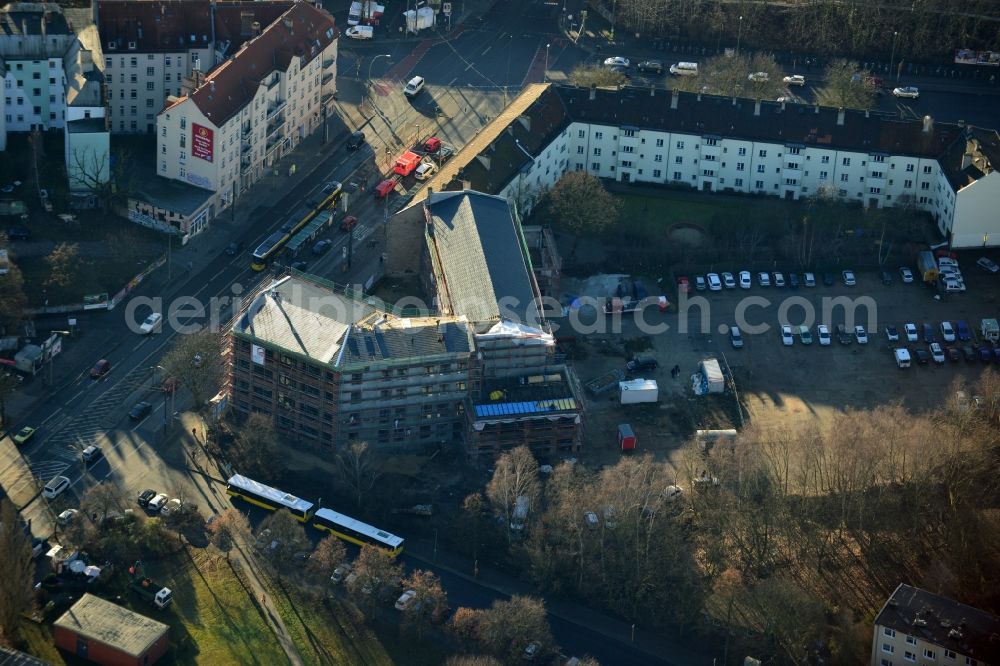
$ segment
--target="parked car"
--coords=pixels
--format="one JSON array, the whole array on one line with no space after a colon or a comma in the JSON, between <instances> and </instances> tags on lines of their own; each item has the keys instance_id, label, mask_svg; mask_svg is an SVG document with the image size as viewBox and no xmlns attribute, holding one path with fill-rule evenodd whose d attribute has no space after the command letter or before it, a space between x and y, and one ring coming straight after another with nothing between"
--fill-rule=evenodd
<instances>
[{"instance_id":1,"label":"parked car","mask_svg":"<svg viewBox=\"0 0 1000 666\"><path fill-rule=\"evenodd\" d=\"M800 343L804 345L812 345L812 335L810 330L808 326L802 325L799 328L799 335Z\"/></svg>"},{"instance_id":2,"label":"parked car","mask_svg":"<svg viewBox=\"0 0 1000 666\"><path fill-rule=\"evenodd\" d=\"M823 282L824 286L833 286L835 283L835 279L833 273L823 273Z\"/></svg>"},{"instance_id":3,"label":"parked car","mask_svg":"<svg viewBox=\"0 0 1000 666\"><path fill-rule=\"evenodd\" d=\"M930 358L930 354L926 350L918 348L914 350L913 355L919 365L928 365Z\"/></svg>"},{"instance_id":4,"label":"parked car","mask_svg":"<svg viewBox=\"0 0 1000 666\"><path fill-rule=\"evenodd\" d=\"M797 274L793 272L789 274L788 279L788 284L791 289L798 289L800 282Z\"/></svg>"},{"instance_id":5,"label":"parked car","mask_svg":"<svg viewBox=\"0 0 1000 666\"><path fill-rule=\"evenodd\" d=\"M774 286L780 288L785 287L785 280L783 274L780 272L773 272L773 278Z\"/></svg>"},{"instance_id":6,"label":"parked car","mask_svg":"<svg viewBox=\"0 0 1000 666\"><path fill-rule=\"evenodd\" d=\"M613 56L605 59L603 63L605 66L612 67L614 66L629 67L631 63L629 59L624 57L618 56Z\"/></svg>"},{"instance_id":7,"label":"parked car","mask_svg":"<svg viewBox=\"0 0 1000 666\"><path fill-rule=\"evenodd\" d=\"M724 272L721 277L723 285L727 289L736 289L736 282L734 277L731 272Z\"/></svg>"},{"instance_id":8,"label":"parked car","mask_svg":"<svg viewBox=\"0 0 1000 666\"><path fill-rule=\"evenodd\" d=\"M235 241L228 244L225 251L226 255L230 256L234 256L238 254L243 248L245 244L241 241Z\"/></svg>"},{"instance_id":9,"label":"parked car","mask_svg":"<svg viewBox=\"0 0 1000 666\"><path fill-rule=\"evenodd\" d=\"M47 499L53 499L58 496L68 488L71 484L70 479L64 476L56 476L49 481L44 487L42 492L42 496Z\"/></svg>"},{"instance_id":10,"label":"parked car","mask_svg":"<svg viewBox=\"0 0 1000 666\"><path fill-rule=\"evenodd\" d=\"M990 363L993 357L993 353L990 347L984 345L978 347L977 352L979 359L982 363Z\"/></svg>"},{"instance_id":11,"label":"parked car","mask_svg":"<svg viewBox=\"0 0 1000 666\"><path fill-rule=\"evenodd\" d=\"M739 274L739 284L742 289L750 289L752 286L751 272L747 271L741 271Z\"/></svg>"},{"instance_id":12,"label":"parked car","mask_svg":"<svg viewBox=\"0 0 1000 666\"><path fill-rule=\"evenodd\" d=\"M976 350L972 345L967 345L962 347L962 352L965 362L974 362L978 360L978 355Z\"/></svg>"},{"instance_id":13,"label":"parked car","mask_svg":"<svg viewBox=\"0 0 1000 666\"><path fill-rule=\"evenodd\" d=\"M321 239L314 244L311 250L314 255L321 255L327 252L332 245L333 245L333 241L330 239Z\"/></svg>"},{"instance_id":14,"label":"parked car","mask_svg":"<svg viewBox=\"0 0 1000 666\"><path fill-rule=\"evenodd\" d=\"M881 280L883 285L891 285L893 280L891 273L883 270L881 273Z\"/></svg>"},{"instance_id":15,"label":"parked car","mask_svg":"<svg viewBox=\"0 0 1000 666\"><path fill-rule=\"evenodd\" d=\"M734 349L738 349L743 348L744 344L743 338L740 329L736 326L730 326L730 337L731 343Z\"/></svg>"},{"instance_id":16,"label":"parked car","mask_svg":"<svg viewBox=\"0 0 1000 666\"><path fill-rule=\"evenodd\" d=\"M129 417L131 420L138 421L148 416L152 409L151 403L145 401L141 401L133 406L129 413Z\"/></svg>"},{"instance_id":17,"label":"parked car","mask_svg":"<svg viewBox=\"0 0 1000 666\"><path fill-rule=\"evenodd\" d=\"M854 328L854 334L856 339L859 344L863 345L868 343L868 338L867 333L863 325L856 325Z\"/></svg>"},{"instance_id":18,"label":"parked car","mask_svg":"<svg viewBox=\"0 0 1000 666\"><path fill-rule=\"evenodd\" d=\"M331 582L338 584L342 582L351 571L352 567L349 563L343 563L336 567L330 578Z\"/></svg>"},{"instance_id":19,"label":"parked car","mask_svg":"<svg viewBox=\"0 0 1000 666\"><path fill-rule=\"evenodd\" d=\"M162 515L167 516L178 511L182 505L182 500L177 498L173 498L166 502L162 507L160 511Z\"/></svg>"},{"instance_id":20,"label":"parked car","mask_svg":"<svg viewBox=\"0 0 1000 666\"><path fill-rule=\"evenodd\" d=\"M690 293L690 283L688 278L684 276L677 277L678 293Z\"/></svg>"},{"instance_id":21,"label":"parked car","mask_svg":"<svg viewBox=\"0 0 1000 666\"><path fill-rule=\"evenodd\" d=\"M791 325L781 325L781 332L782 344L785 346L793 346L794 340Z\"/></svg>"},{"instance_id":22,"label":"parked car","mask_svg":"<svg viewBox=\"0 0 1000 666\"><path fill-rule=\"evenodd\" d=\"M638 63L637 68L639 72L646 73L663 74L664 70L664 67L662 62L655 60L648 60Z\"/></svg>"},{"instance_id":23,"label":"parked car","mask_svg":"<svg viewBox=\"0 0 1000 666\"><path fill-rule=\"evenodd\" d=\"M758 282L759 286L764 287L770 287L771 283L769 274L766 272L758 272Z\"/></svg>"},{"instance_id":24,"label":"parked car","mask_svg":"<svg viewBox=\"0 0 1000 666\"><path fill-rule=\"evenodd\" d=\"M907 322L904 326L904 331L908 342L915 342L919 340L918 330L915 324Z\"/></svg>"},{"instance_id":25,"label":"parked car","mask_svg":"<svg viewBox=\"0 0 1000 666\"><path fill-rule=\"evenodd\" d=\"M304 261L294 261L290 264L290 268L291 268L297 271L304 272L308 266L308 263Z\"/></svg>"},{"instance_id":26,"label":"parked car","mask_svg":"<svg viewBox=\"0 0 1000 666\"><path fill-rule=\"evenodd\" d=\"M340 228L343 231L350 231L353 227L357 225L358 221L357 217L348 215L350 216L345 216L341 223Z\"/></svg>"},{"instance_id":27,"label":"parked car","mask_svg":"<svg viewBox=\"0 0 1000 666\"><path fill-rule=\"evenodd\" d=\"M934 333L934 329L930 323L925 322L922 326L922 333L923 341L928 344L932 343L936 341L936 337Z\"/></svg>"},{"instance_id":28,"label":"parked car","mask_svg":"<svg viewBox=\"0 0 1000 666\"><path fill-rule=\"evenodd\" d=\"M981 257L976 261L976 265L983 270L989 273L994 274L1000 273L1000 265L986 257Z\"/></svg>"},{"instance_id":29,"label":"parked car","mask_svg":"<svg viewBox=\"0 0 1000 666\"><path fill-rule=\"evenodd\" d=\"M959 263L957 259L953 256L943 255L939 255L936 260L940 269L946 267L958 269L959 267Z\"/></svg>"},{"instance_id":30,"label":"parked car","mask_svg":"<svg viewBox=\"0 0 1000 666\"><path fill-rule=\"evenodd\" d=\"M714 273L709 273L707 276L709 290L714 291L722 291L722 282L718 274Z\"/></svg>"},{"instance_id":31,"label":"parked car","mask_svg":"<svg viewBox=\"0 0 1000 666\"><path fill-rule=\"evenodd\" d=\"M347 150L351 151L358 150L365 143L366 139L364 132L360 131L353 132L346 143Z\"/></svg>"},{"instance_id":32,"label":"parked car","mask_svg":"<svg viewBox=\"0 0 1000 666\"><path fill-rule=\"evenodd\" d=\"M953 363L957 363L962 360L962 354L957 348L953 347L947 347L945 351L949 361Z\"/></svg>"},{"instance_id":33,"label":"parked car","mask_svg":"<svg viewBox=\"0 0 1000 666\"><path fill-rule=\"evenodd\" d=\"M783 83L789 85L793 85L804 86L806 82L804 75L791 75L783 77Z\"/></svg>"},{"instance_id":34,"label":"parked car","mask_svg":"<svg viewBox=\"0 0 1000 666\"><path fill-rule=\"evenodd\" d=\"M951 323L947 321L942 321L940 324L940 330L942 337L945 342L953 342L956 340L956 336L955 331Z\"/></svg>"},{"instance_id":35,"label":"parked car","mask_svg":"<svg viewBox=\"0 0 1000 666\"><path fill-rule=\"evenodd\" d=\"M707 287L707 283L705 277L701 275L697 275L695 278L695 288L699 291L704 291Z\"/></svg>"},{"instance_id":36,"label":"parked car","mask_svg":"<svg viewBox=\"0 0 1000 666\"><path fill-rule=\"evenodd\" d=\"M806 272L803 279L804 285L811 288L816 286L816 279L814 273L810 272Z\"/></svg>"},{"instance_id":37,"label":"parked car","mask_svg":"<svg viewBox=\"0 0 1000 666\"><path fill-rule=\"evenodd\" d=\"M90 372L90 377L93 379L99 379L107 374L111 368L110 362L105 359L101 359L92 368Z\"/></svg>"},{"instance_id":38,"label":"parked car","mask_svg":"<svg viewBox=\"0 0 1000 666\"><path fill-rule=\"evenodd\" d=\"M167 502L169 498L166 494L161 493L150 499L145 508L151 513L159 513L163 507Z\"/></svg>"},{"instance_id":39,"label":"parked car","mask_svg":"<svg viewBox=\"0 0 1000 666\"><path fill-rule=\"evenodd\" d=\"M901 278L904 283L913 283L914 279L913 273L911 269L907 267L900 267L899 270Z\"/></svg>"},{"instance_id":40,"label":"parked car","mask_svg":"<svg viewBox=\"0 0 1000 666\"><path fill-rule=\"evenodd\" d=\"M912 86L907 86L905 87L900 87L894 88L892 92L895 97L900 98L908 98L915 99L919 97L919 88Z\"/></svg>"},{"instance_id":41,"label":"parked car","mask_svg":"<svg viewBox=\"0 0 1000 666\"><path fill-rule=\"evenodd\" d=\"M151 489L145 489L138 495L137 502L139 506L144 508L148 506L149 502L158 494L155 490Z\"/></svg>"},{"instance_id":42,"label":"parked car","mask_svg":"<svg viewBox=\"0 0 1000 666\"><path fill-rule=\"evenodd\" d=\"M847 329L846 325L842 324L839 324L836 330L839 343L843 345L850 345L853 340L851 333Z\"/></svg>"},{"instance_id":43,"label":"parked car","mask_svg":"<svg viewBox=\"0 0 1000 666\"><path fill-rule=\"evenodd\" d=\"M649 370L655 370L658 366L658 362L656 358L649 356L636 356L626 363L626 369L628 372L633 374L643 372Z\"/></svg>"},{"instance_id":44,"label":"parked car","mask_svg":"<svg viewBox=\"0 0 1000 666\"><path fill-rule=\"evenodd\" d=\"M829 329L825 324L822 324L817 327L817 334L818 342L820 346L829 346L831 343L831 335Z\"/></svg>"},{"instance_id":45,"label":"parked car","mask_svg":"<svg viewBox=\"0 0 1000 666\"><path fill-rule=\"evenodd\" d=\"M102 453L101 449L96 445L88 445L81 453L81 458L85 464L89 465L97 460L101 457Z\"/></svg>"},{"instance_id":46,"label":"parked car","mask_svg":"<svg viewBox=\"0 0 1000 666\"><path fill-rule=\"evenodd\" d=\"M139 329L140 334L150 334L154 332L158 332L161 328L163 317L161 313L153 312L146 318L140 326Z\"/></svg>"},{"instance_id":47,"label":"parked car","mask_svg":"<svg viewBox=\"0 0 1000 666\"><path fill-rule=\"evenodd\" d=\"M966 341L971 340L971 330L967 322L963 320L956 321L956 333L959 341Z\"/></svg>"},{"instance_id":48,"label":"parked car","mask_svg":"<svg viewBox=\"0 0 1000 666\"><path fill-rule=\"evenodd\" d=\"M431 162L427 162L425 161L418 166L414 172L415 178L420 181L424 181L430 179L437 170L437 166Z\"/></svg>"},{"instance_id":49,"label":"parked car","mask_svg":"<svg viewBox=\"0 0 1000 666\"><path fill-rule=\"evenodd\" d=\"M35 427L25 426L13 436L13 440L16 445L23 445L32 439L36 431Z\"/></svg>"},{"instance_id":50,"label":"parked car","mask_svg":"<svg viewBox=\"0 0 1000 666\"><path fill-rule=\"evenodd\" d=\"M854 272L850 270L843 270L842 275L843 281L846 286L854 286L856 283Z\"/></svg>"},{"instance_id":51,"label":"parked car","mask_svg":"<svg viewBox=\"0 0 1000 666\"><path fill-rule=\"evenodd\" d=\"M933 360L937 364L944 364L945 360L945 355L940 343L934 342L929 345L929 350Z\"/></svg>"},{"instance_id":52,"label":"parked car","mask_svg":"<svg viewBox=\"0 0 1000 666\"><path fill-rule=\"evenodd\" d=\"M885 328L885 333L887 338L889 342L898 342L900 338L898 331L894 325L887 325Z\"/></svg>"},{"instance_id":53,"label":"parked car","mask_svg":"<svg viewBox=\"0 0 1000 666\"><path fill-rule=\"evenodd\" d=\"M754 72L748 75L748 80L751 82L757 82L761 83L769 81L769 73L762 71Z\"/></svg>"},{"instance_id":54,"label":"parked car","mask_svg":"<svg viewBox=\"0 0 1000 666\"><path fill-rule=\"evenodd\" d=\"M57 519L58 525L65 526L69 524L79 513L78 509L69 508L63 511L58 515Z\"/></svg>"}]
</instances>

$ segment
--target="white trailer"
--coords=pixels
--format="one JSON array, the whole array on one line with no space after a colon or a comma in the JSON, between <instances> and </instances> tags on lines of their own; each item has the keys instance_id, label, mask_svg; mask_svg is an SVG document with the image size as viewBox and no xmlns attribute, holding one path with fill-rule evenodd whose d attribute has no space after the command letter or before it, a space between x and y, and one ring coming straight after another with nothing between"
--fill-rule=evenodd
<instances>
[{"instance_id":1,"label":"white trailer","mask_svg":"<svg viewBox=\"0 0 1000 666\"><path fill-rule=\"evenodd\" d=\"M703 384L706 393L723 393L725 389L725 380L721 368L717 359L713 358L701 360L700 369L703 379Z\"/></svg>"},{"instance_id":2,"label":"white trailer","mask_svg":"<svg viewBox=\"0 0 1000 666\"><path fill-rule=\"evenodd\" d=\"M417 33L421 30L435 27L436 17L433 7L422 7L416 10L409 10L404 12L404 16L406 21L406 28L407 32Z\"/></svg>"},{"instance_id":3,"label":"white trailer","mask_svg":"<svg viewBox=\"0 0 1000 666\"><path fill-rule=\"evenodd\" d=\"M654 403L658 401L658 386L655 380L640 379L619 382L620 394L620 404Z\"/></svg>"}]
</instances>

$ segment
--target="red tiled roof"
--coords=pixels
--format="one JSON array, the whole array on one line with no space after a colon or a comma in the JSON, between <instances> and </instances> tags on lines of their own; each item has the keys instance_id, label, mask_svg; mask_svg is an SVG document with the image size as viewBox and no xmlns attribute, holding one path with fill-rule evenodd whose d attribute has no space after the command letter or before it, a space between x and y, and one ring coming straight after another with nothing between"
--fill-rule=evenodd
<instances>
[{"instance_id":1,"label":"red tiled roof","mask_svg":"<svg viewBox=\"0 0 1000 666\"><path fill-rule=\"evenodd\" d=\"M211 0L99 0L97 22L106 53L127 52L173 51L189 48L204 48L210 45L213 35ZM259 22L263 30L294 4L293 0L220 0L216 3L215 18L215 42L229 41L231 53L252 36L252 22ZM107 43L117 43L117 50L107 49ZM128 43L136 43L136 49L128 49Z\"/></svg>"},{"instance_id":2,"label":"red tiled roof","mask_svg":"<svg viewBox=\"0 0 1000 666\"><path fill-rule=\"evenodd\" d=\"M338 37L334 19L330 14L308 2L297 2L258 37L248 42L229 60L208 74L204 83L189 96L196 105L218 128L247 104L256 93L260 83L273 71L286 71L293 57L302 57L304 65L317 56Z\"/></svg>"}]
</instances>

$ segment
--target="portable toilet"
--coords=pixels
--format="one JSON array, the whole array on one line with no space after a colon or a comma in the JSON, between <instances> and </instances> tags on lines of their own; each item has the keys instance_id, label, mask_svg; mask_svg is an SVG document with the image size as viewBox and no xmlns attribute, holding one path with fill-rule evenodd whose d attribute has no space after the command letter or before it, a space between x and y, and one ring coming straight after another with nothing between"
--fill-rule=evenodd
<instances>
[{"instance_id":1,"label":"portable toilet","mask_svg":"<svg viewBox=\"0 0 1000 666\"><path fill-rule=\"evenodd\" d=\"M630 425L628 424L620 424L618 427L618 442L622 451L630 451L636 449L636 437Z\"/></svg>"}]
</instances>

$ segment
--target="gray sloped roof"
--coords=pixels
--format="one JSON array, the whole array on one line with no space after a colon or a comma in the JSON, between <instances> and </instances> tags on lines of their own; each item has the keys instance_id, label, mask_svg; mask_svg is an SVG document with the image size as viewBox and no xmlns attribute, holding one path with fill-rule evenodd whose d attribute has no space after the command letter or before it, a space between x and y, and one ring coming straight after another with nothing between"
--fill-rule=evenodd
<instances>
[{"instance_id":1,"label":"gray sloped roof","mask_svg":"<svg viewBox=\"0 0 1000 666\"><path fill-rule=\"evenodd\" d=\"M88 593L82 597L53 624L57 627L61 627L94 641L99 642L132 656L139 657L154 643L170 629L167 625L131 611L123 607Z\"/></svg>"},{"instance_id":2,"label":"gray sloped roof","mask_svg":"<svg viewBox=\"0 0 1000 666\"><path fill-rule=\"evenodd\" d=\"M351 329L344 343L345 350L340 360L341 366L374 361L401 361L440 354L468 354L472 349L471 334L467 322L451 318L436 320L424 320L412 326L413 320L403 320L387 317L381 322L367 322Z\"/></svg>"},{"instance_id":3,"label":"gray sloped roof","mask_svg":"<svg viewBox=\"0 0 1000 666\"><path fill-rule=\"evenodd\" d=\"M521 322L529 321L529 311L533 313L536 294L529 264L524 252L519 229L506 199L473 191L431 193L427 200L433 227L433 241L439 258L453 312L475 322L493 321L502 318Z\"/></svg>"}]
</instances>

